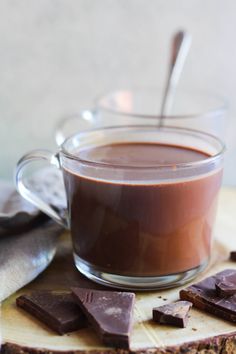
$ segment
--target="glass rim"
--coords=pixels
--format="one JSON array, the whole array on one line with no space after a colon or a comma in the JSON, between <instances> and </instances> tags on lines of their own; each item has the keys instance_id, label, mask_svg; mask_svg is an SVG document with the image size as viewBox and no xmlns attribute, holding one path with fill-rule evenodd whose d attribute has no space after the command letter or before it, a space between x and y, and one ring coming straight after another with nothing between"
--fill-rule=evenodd
<instances>
[{"instance_id":1,"label":"glass rim","mask_svg":"<svg viewBox=\"0 0 236 354\"><path fill-rule=\"evenodd\" d=\"M173 164L176 170L186 169L199 167L216 161L221 158L224 153L226 149L225 144L217 137L211 134L192 129L177 127L167 126L159 127L156 125L118 125L116 126L102 127L89 130L74 134L66 139L60 147L59 152L63 154L66 158L77 161L85 165L92 167L97 167L113 169L134 170L163 170L161 171L173 170ZM122 129L126 130L130 128L140 129L154 129L157 131L165 131L175 133L183 133L189 136L207 138L212 140L220 145L220 149L217 153L202 160L198 161L184 163L168 164L155 164L144 166L127 165L106 163L107 162L101 162L84 159L72 153L67 150L65 145L70 141L74 139L79 136L89 135L95 132L113 130L117 131ZM176 144L173 146L177 146Z\"/></svg>"},{"instance_id":2,"label":"glass rim","mask_svg":"<svg viewBox=\"0 0 236 354\"><path fill-rule=\"evenodd\" d=\"M163 117L159 114L134 113L112 108L106 107L101 101L110 96L122 92L152 92L157 91L157 93L163 94L163 90L159 87L140 87L136 86L138 87L133 87L116 89L112 91L108 91L103 94L96 97L94 101L97 108L103 111L116 115L131 117L143 118L152 119L159 119ZM163 115L167 119L191 119L199 117L206 118L212 115L220 115L228 110L229 105L227 101L224 97L219 94L215 92L210 92L202 90L196 90L186 89L182 88L179 93L195 95L205 97L213 98L219 101L219 105L215 108L210 109L205 112L201 113L177 114L171 114Z\"/></svg>"}]
</instances>

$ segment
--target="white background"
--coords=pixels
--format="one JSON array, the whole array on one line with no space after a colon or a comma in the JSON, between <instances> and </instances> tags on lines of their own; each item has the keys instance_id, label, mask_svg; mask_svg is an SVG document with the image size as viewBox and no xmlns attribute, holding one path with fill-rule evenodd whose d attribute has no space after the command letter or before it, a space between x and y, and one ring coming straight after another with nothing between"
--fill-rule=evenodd
<instances>
[{"instance_id":1,"label":"white background","mask_svg":"<svg viewBox=\"0 0 236 354\"><path fill-rule=\"evenodd\" d=\"M193 35L193 42L179 87L202 88L220 93L228 99L231 107L229 115L229 127L226 139L228 150L226 158L224 183L236 185L236 69L236 0L230 0L9 0L0 0L0 139L1 143L0 156L0 178L12 179L12 172L18 158L29 149L41 147L54 148L53 131L57 121L61 116L70 114L84 107L91 106L94 97L102 93L119 87L163 85L167 72L169 43L172 33L180 28L187 29Z\"/></svg>"}]
</instances>

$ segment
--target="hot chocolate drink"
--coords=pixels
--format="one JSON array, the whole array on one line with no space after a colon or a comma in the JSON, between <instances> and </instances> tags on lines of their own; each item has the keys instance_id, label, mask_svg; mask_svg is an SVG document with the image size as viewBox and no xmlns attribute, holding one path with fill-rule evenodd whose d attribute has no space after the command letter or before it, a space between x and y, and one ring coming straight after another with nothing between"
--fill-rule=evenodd
<instances>
[{"instance_id":1,"label":"hot chocolate drink","mask_svg":"<svg viewBox=\"0 0 236 354\"><path fill-rule=\"evenodd\" d=\"M109 169L109 178L106 173L100 174L99 167L93 176L85 176L79 171L72 171L64 167L64 179L67 192L69 215L74 251L77 257L89 265L94 265L104 272L127 276L160 276L178 273L195 268L207 262L210 254L212 231L216 208L217 198L222 176L222 168L204 172L199 175L183 178L160 180L157 171L155 176L155 166L172 166L174 172L177 164L195 162L205 160L211 156L204 152L180 146L140 142L129 143L119 143L81 149L78 153L79 158L94 164L101 164ZM148 181L140 171L153 167L153 179ZM122 168L123 178L111 178L112 173L115 177ZM137 170L140 175L137 179Z\"/></svg>"}]
</instances>

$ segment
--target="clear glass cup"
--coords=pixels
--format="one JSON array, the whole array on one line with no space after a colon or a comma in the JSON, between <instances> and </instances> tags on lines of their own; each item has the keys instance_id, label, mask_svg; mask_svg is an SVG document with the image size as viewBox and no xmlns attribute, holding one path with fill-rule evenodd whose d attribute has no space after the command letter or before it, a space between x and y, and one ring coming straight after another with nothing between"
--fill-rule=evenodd
<instances>
[{"instance_id":1,"label":"clear glass cup","mask_svg":"<svg viewBox=\"0 0 236 354\"><path fill-rule=\"evenodd\" d=\"M224 145L217 137L201 132L184 128L160 127L153 125L134 125L100 128L75 134L67 139L55 154L42 150L37 150L27 154L18 163L15 176L17 188L21 195L55 220L71 230L75 264L79 271L92 280L112 287L143 290L170 287L183 284L193 278L207 266L211 253L212 236L217 204L217 198L221 183L223 166ZM158 144L183 148L204 152L205 157L199 161L184 163L148 163L138 164L134 162L127 165L122 159L117 163L88 159L83 157L83 149L94 148L117 143ZM59 169L63 172L67 207L66 215L62 216L54 207L38 197L25 183L28 168L32 169L33 163L43 160Z\"/></svg>"},{"instance_id":2,"label":"clear glass cup","mask_svg":"<svg viewBox=\"0 0 236 354\"><path fill-rule=\"evenodd\" d=\"M78 132L96 128L115 125L154 124L159 124L160 120L161 101L163 94L161 90L148 88L150 89L138 88L140 89L124 89L114 91L96 99L92 109L86 109L76 114L64 118L60 120L56 127L55 139L59 147L66 138ZM227 109L227 105L224 99L220 96L199 91L181 90L177 90L174 100L168 111L162 121L162 125L167 126L180 127L194 129L215 135L224 141L225 137L225 121Z\"/></svg>"}]
</instances>

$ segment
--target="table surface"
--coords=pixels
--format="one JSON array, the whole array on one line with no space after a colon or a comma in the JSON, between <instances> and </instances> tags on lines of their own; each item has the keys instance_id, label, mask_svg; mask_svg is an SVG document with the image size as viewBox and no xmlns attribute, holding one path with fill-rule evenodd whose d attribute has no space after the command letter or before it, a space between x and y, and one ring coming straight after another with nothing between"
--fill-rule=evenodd
<instances>
[{"instance_id":1,"label":"table surface","mask_svg":"<svg viewBox=\"0 0 236 354\"><path fill-rule=\"evenodd\" d=\"M3 303L1 324L2 328L2 337L3 343L14 343L22 347L39 348L47 348L47 350L78 351L106 350L94 333L92 329L85 329L60 337L26 313L15 306L15 298L21 294L36 289L50 289L63 290L73 286L79 286L96 288L100 287L81 276L74 266L72 261L70 241L68 235L64 235L60 243L60 248L55 259L46 271L30 284L20 291L9 298ZM133 351L145 350L149 348L181 347L185 342L196 342L211 337L220 336L236 335L236 325L192 308L188 326L184 329L177 329L173 327L155 324L151 321L152 307L162 305L177 300L180 288L166 290L147 292L137 292L134 317L134 323L130 346ZM236 268L236 264L228 260L230 250L236 249L236 189L228 188L223 188L220 195L218 212L215 230L215 239L213 249L213 255L209 267L195 281L227 268Z\"/></svg>"}]
</instances>

